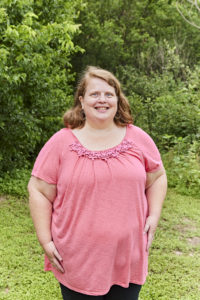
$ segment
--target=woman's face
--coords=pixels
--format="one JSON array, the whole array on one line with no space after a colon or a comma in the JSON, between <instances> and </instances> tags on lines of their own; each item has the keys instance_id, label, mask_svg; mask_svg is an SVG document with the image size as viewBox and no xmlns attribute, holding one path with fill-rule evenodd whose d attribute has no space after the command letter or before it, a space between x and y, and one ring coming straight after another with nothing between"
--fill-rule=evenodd
<instances>
[{"instance_id":1,"label":"woman's face","mask_svg":"<svg viewBox=\"0 0 200 300\"><path fill-rule=\"evenodd\" d=\"M89 79L86 89L84 97L80 96L79 98L86 117L86 121L94 123L103 123L107 122L107 124L114 122L114 117L117 111L118 107L118 99L114 87L110 86L107 82L99 78L93 78Z\"/></svg>"}]
</instances>

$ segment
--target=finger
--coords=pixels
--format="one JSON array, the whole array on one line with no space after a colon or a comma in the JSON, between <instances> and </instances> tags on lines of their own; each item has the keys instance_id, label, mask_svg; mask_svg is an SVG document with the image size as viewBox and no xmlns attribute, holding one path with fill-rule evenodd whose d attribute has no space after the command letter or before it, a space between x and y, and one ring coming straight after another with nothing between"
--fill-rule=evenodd
<instances>
[{"instance_id":1,"label":"finger","mask_svg":"<svg viewBox=\"0 0 200 300\"><path fill-rule=\"evenodd\" d=\"M64 273L64 269L57 259L55 257L53 260L52 266L53 264L53 267L57 269L59 272Z\"/></svg>"},{"instance_id":2,"label":"finger","mask_svg":"<svg viewBox=\"0 0 200 300\"><path fill-rule=\"evenodd\" d=\"M150 224L148 224L148 221L145 225L144 230L144 234L148 232L150 227Z\"/></svg>"},{"instance_id":3,"label":"finger","mask_svg":"<svg viewBox=\"0 0 200 300\"><path fill-rule=\"evenodd\" d=\"M53 253L58 260L61 261L62 261L62 258L56 248L55 248L53 252Z\"/></svg>"},{"instance_id":4,"label":"finger","mask_svg":"<svg viewBox=\"0 0 200 300\"><path fill-rule=\"evenodd\" d=\"M153 240L153 234L149 232L148 237L147 247L147 251L148 251L152 244Z\"/></svg>"}]
</instances>

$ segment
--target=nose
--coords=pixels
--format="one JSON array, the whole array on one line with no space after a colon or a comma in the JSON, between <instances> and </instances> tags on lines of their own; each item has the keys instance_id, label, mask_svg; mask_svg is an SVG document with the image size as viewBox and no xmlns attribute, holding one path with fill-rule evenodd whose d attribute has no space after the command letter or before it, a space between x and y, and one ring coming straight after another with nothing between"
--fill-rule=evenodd
<instances>
[{"instance_id":1,"label":"nose","mask_svg":"<svg viewBox=\"0 0 200 300\"><path fill-rule=\"evenodd\" d=\"M101 102L105 102L106 100L106 98L105 93L101 92L103 93L100 93L99 98L100 103Z\"/></svg>"}]
</instances>

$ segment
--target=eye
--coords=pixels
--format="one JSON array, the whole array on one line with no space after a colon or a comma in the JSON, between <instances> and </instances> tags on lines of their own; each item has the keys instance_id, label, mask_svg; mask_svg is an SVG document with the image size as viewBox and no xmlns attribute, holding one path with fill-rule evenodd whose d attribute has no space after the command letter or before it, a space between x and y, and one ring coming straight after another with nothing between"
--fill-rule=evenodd
<instances>
[{"instance_id":1,"label":"eye","mask_svg":"<svg viewBox=\"0 0 200 300\"><path fill-rule=\"evenodd\" d=\"M96 97L95 98L99 96L99 93L97 92L93 92L90 94L92 97Z\"/></svg>"},{"instance_id":2,"label":"eye","mask_svg":"<svg viewBox=\"0 0 200 300\"><path fill-rule=\"evenodd\" d=\"M109 98L113 97L113 94L111 92L107 92L106 95L107 98Z\"/></svg>"}]
</instances>

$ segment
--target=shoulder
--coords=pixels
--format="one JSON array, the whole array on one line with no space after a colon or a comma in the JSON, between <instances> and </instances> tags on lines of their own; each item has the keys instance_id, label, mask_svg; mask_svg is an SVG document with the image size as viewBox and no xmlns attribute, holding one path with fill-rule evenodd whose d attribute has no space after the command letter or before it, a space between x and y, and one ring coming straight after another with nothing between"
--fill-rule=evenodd
<instances>
[{"instance_id":1,"label":"shoulder","mask_svg":"<svg viewBox=\"0 0 200 300\"><path fill-rule=\"evenodd\" d=\"M68 128L63 128L53 134L51 138L50 139L52 138L57 139L61 138L59 139L61 139L65 137L70 134L70 129Z\"/></svg>"},{"instance_id":2,"label":"shoulder","mask_svg":"<svg viewBox=\"0 0 200 300\"><path fill-rule=\"evenodd\" d=\"M47 142L48 143L61 143L66 140L69 140L71 136L70 129L68 128L63 128L61 129L52 135Z\"/></svg>"},{"instance_id":3,"label":"shoulder","mask_svg":"<svg viewBox=\"0 0 200 300\"><path fill-rule=\"evenodd\" d=\"M56 153L62 152L63 151L63 147L68 144L71 143L72 139L72 136L70 132L70 129L66 128L63 128L61 129L55 133L48 139L44 145L41 150L43 153L44 151L47 152L52 151Z\"/></svg>"},{"instance_id":4,"label":"shoulder","mask_svg":"<svg viewBox=\"0 0 200 300\"><path fill-rule=\"evenodd\" d=\"M141 141L139 142L145 141L143 142L150 140L148 141L152 141L152 139L149 134L144 131L144 130L139 127L132 124L131 124L127 127L129 127L130 136L136 141Z\"/></svg>"},{"instance_id":5,"label":"shoulder","mask_svg":"<svg viewBox=\"0 0 200 300\"><path fill-rule=\"evenodd\" d=\"M129 136L135 145L136 146L142 151L145 152L153 152L158 151L158 149L154 141L148 133L147 133L142 129L141 128L134 125L130 125L132 126L129 126Z\"/></svg>"},{"instance_id":6,"label":"shoulder","mask_svg":"<svg viewBox=\"0 0 200 300\"><path fill-rule=\"evenodd\" d=\"M134 145L142 154L143 160L144 158L144 163L146 172L154 172L162 168L162 162L160 154L158 149L152 138L143 130L136 126L132 125L128 128L130 128L130 132L129 136L132 141Z\"/></svg>"}]
</instances>

